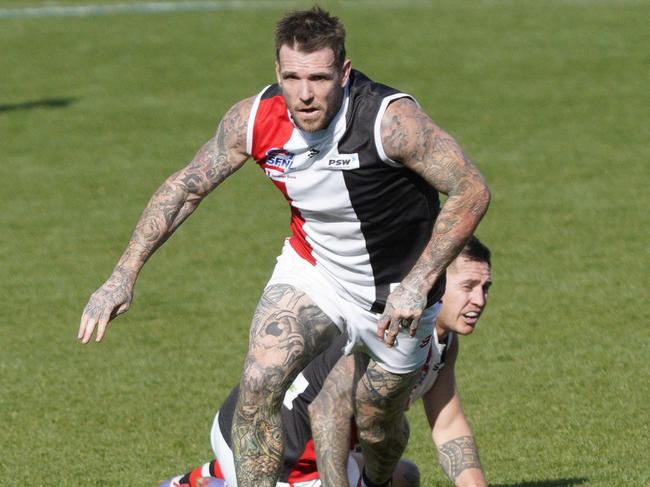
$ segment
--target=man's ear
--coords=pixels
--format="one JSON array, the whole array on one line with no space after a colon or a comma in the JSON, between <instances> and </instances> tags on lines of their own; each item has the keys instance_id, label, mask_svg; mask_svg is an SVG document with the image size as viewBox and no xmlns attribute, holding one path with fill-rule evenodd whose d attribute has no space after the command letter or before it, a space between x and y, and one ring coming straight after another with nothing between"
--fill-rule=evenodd
<instances>
[{"instance_id":1,"label":"man's ear","mask_svg":"<svg viewBox=\"0 0 650 487\"><path fill-rule=\"evenodd\" d=\"M278 60L276 60L275 63L275 73L277 82L280 86L282 83L282 82L280 74L280 65Z\"/></svg>"},{"instance_id":2,"label":"man's ear","mask_svg":"<svg viewBox=\"0 0 650 487\"><path fill-rule=\"evenodd\" d=\"M351 60L347 59L346 59L343 65L341 72L342 73L341 80L341 87L344 87L347 83L349 79L351 71Z\"/></svg>"}]
</instances>

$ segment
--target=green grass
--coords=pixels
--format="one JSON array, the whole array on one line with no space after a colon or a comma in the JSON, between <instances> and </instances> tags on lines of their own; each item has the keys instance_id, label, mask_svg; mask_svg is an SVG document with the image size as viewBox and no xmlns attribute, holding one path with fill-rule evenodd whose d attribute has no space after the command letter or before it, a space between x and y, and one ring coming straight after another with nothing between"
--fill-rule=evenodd
<instances>
[{"instance_id":1,"label":"green grass","mask_svg":"<svg viewBox=\"0 0 650 487\"><path fill-rule=\"evenodd\" d=\"M240 374L251 314L289 227L286 203L251 164L216 191L144 269L131 311L111 325L104 343L82 347L75 340L79 317L88 295L108 276L149 196L167 175L185 163L213 131L228 106L273 81L272 29L281 9L261 11L0 20L0 261L2 308L0 315L0 485L147 485L211 458L208 436L212 415ZM649 300L650 158L648 1L421 2L409 8L373 8L341 2L322 2L344 18L348 31L348 49L355 66L377 79L412 93L439 124L454 134L488 178L494 202L478 234L494 250L494 285L489 309L474 336L463 340L457 376L464 405L476 434L486 472L492 485L537 487L650 485L648 407L650 401ZM407 454L421 466L425 486L447 485L437 463L420 406L409 412L413 436ZM22 2L0 1L0 7L22 6Z\"/></svg>"}]
</instances>

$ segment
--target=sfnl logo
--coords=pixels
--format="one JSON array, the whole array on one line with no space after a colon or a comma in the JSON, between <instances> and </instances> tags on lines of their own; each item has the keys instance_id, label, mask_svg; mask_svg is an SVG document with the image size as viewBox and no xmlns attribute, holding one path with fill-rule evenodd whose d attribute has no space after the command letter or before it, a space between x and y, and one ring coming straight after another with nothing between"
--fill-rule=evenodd
<instances>
[{"instance_id":1,"label":"sfnl logo","mask_svg":"<svg viewBox=\"0 0 650 487\"><path fill-rule=\"evenodd\" d=\"M265 162L261 165L268 176L277 175L286 171L292 167L295 154L281 148L273 148L268 150Z\"/></svg>"}]
</instances>

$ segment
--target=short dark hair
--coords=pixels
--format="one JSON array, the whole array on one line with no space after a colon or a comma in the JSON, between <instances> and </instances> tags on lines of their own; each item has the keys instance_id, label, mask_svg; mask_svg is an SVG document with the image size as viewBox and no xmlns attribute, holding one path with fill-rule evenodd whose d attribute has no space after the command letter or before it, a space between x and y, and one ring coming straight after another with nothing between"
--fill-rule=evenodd
<instances>
[{"instance_id":1,"label":"short dark hair","mask_svg":"<svg viewBox=\"0 0 650 487\"><path fill-rule=\"evenodd\" d=\"M286 14L277 24L275 35L276 58L279 59L280 48L285 44L307 53L311 53L324 48L330 48L334 52L336 66L342 68L346 57L345 46L345 28L338 18L331 15L316 5L312 9L295 11Z\"/></svg>"},{"instance_id":2,"label":"short dark hair","mask_svg":"<svg viewBox=\"0 0 650 487\"><path fill-rule=\"evenodd\" d=\"M472 235L462 250L459 255L471 261L482 262L487 263L491 268L491 252L488 247L481 242L476 236Z\"/></svg>"}]
</instances>

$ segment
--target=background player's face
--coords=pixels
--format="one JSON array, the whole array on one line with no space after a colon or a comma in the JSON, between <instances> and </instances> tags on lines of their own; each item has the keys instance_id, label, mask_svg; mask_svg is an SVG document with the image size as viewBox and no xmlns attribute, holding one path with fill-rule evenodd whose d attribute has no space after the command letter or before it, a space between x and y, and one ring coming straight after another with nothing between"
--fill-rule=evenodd
<instances>
[{"instance_id":1,"label":"background player's face","mask_svg":"<svg viewBox=\"0 0 650 487\"><path fill-rule=\"evenodd\" d=\"M491 271L489 265L484 262L477 262L460 256L447 268L445 293L442 299L442 306L437 321L437 327L444 332L452 331L462 335L466 335L472 333L487 303L488 291L491 284Z\"/></svg>"},{"instance_id":2,"label":"background player's face","mask_svg":"<svg viewBox=\"0 0 650 487\"><path fill-rule=\"evenodd\" d=\"M326 128L341 106L344 91L343 89L348 80L350 72L350 61L346 60L342 69L336 67L334 52L329 47L310 53L303 52L283 44L280 49L276 66L276 76L284 97L286 104L296 126L305 132L314 132Z\"/></svg>"}]
</instances>

